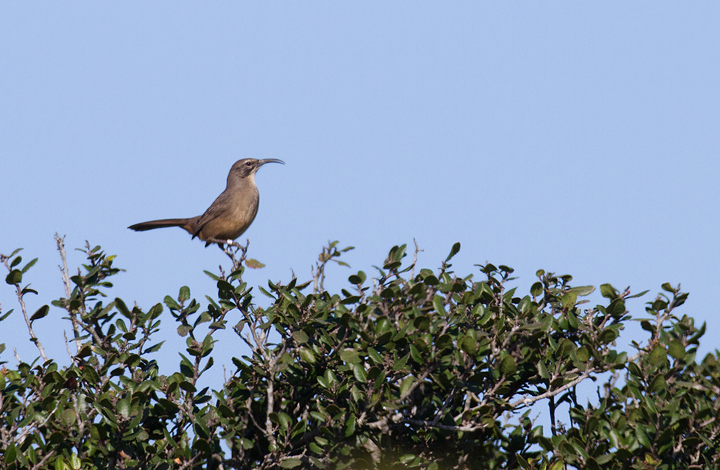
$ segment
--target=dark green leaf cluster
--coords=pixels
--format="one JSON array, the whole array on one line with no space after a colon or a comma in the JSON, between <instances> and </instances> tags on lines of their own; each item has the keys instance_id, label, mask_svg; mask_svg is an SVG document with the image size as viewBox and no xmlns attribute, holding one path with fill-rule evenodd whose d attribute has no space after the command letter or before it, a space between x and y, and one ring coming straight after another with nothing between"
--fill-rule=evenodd
<instances>
[{"instance_id":1,"label":"dark green leaf cluster","mask_svg":"<svg viewBox=\"0 0 720 470\"><path fill-rule=\"evenodd\" d=\"M594 287L570 285L573 278L540 271L527 296L513 289L511 267L479 265L479 277L456 275L449 263L461 246L456 244L438 270L416 269L416 260L406 265L406 246L393 247L373 278L361 271L350 276L348 288L332 294L322 287L327 261L338 262L342 252L334 241L321 253L313 282L270 283L259 291L272 299L269 307L259 308L236 260L230 275L208 273L216 283L218 294L203 307L184 286L176 298L165 296L164 303L187 345L176 372L162 375L150 355L163 345L156 340L164 308L160 303L145 311L117 299L104 303L110 278L120 271L99 247L85 249L88 261L80 273L65 278L67 296L51 303L65 311L71 333L72 365L63 368L51 359L0 369L0 468L335 468L526 469L595 468L718 468L720 366L716 352L697 364L694 357L705 326L696 329L691 318L675 316L688 295L666 283L640 321L649 338L634 343L633 355L617 349L616 340L630 318L625 303L636 295L602 284L603 305L583 307ZM217 332L231 326L248 353L232 359L234 371L215 391L198 385L203 373L212 367ZM20 284L33 261L20 270L21 259L17 252L1 258L9 271L5 281L14 287L31 335L44 358L41 342L33 334L32 323L54 312L46 306L29 316L21 298L34 291ZM581 403L576 390L586 381L600 381L595 401ZM550 430L536 423L539 413L549 416Z\"/></svg>"}]
</instances>

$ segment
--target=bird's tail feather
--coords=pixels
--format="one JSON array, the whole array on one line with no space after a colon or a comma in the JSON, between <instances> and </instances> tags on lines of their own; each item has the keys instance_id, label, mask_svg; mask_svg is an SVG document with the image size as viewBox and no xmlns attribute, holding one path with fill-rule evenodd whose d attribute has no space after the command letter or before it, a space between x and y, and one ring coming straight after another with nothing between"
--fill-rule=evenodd
<instances>
[{"instance_id":1,"label":"bird's tail feather","mask_svg":"<svg viewBox=\"0 0 720 470\"><path fill-rule=\"evenodd\" d=\"M187 230L190 230L186 227L191 219L183 218L178 218L176 219L166 219L149 221L136 224L130 226L127 228L137 231L145 231L159 228L170 227L181 227Z\"/></svg>"}]
</instances>

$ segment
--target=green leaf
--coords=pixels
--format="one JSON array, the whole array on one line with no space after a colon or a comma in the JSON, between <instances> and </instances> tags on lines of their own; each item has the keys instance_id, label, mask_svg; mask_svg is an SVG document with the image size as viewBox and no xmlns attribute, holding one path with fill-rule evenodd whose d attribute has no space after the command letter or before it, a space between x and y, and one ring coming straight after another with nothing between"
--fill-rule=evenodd
<instances>
[{"instance_id":1,"label":"green leaf","mask_svg":"<svg viewBox=\"0 0 720 470\"><path fill-rule=\"evenodd\" d=\"M180 325L177 329L178 334L183 337L187 335L189 332L193 330L193 326L189 325Z\"/></svg>"},{"instance_id":2,"label":"green leaf","mask_svg":"<svg viewBox=\"0 0 720 470\"><path fill-rule=\"evenodd\" d=\"M204 269L204 273L213 280L216 281L217 281L220 279L219 276L216 275L209 271L205 270Z\"/></svg>"},{"instance_id":3,"label":"green leaf","mask_svg":"<svg viewBox=\"0 0 720 470\"><path fill-rule=\"evenodd\" d=\"M635 434L639 444L646 448L651 449L652 446L650 441L647 435L642 428L641 425L638 424L635 430Z\"/></svg>"},{"instance_id":4,"label":"green leaf","mask_svg":"<svg viewBox=\"0 0 720 470\"><path fill-rule=\"evenodd\" d=\"M292 420L289 415L283 412L279 412L277 415L279 423L282 429L283 429L287 430L292 424Z\"/></svg>"},{"instance_id":5,"label":"green leaf","mask_svg":"<svg viewBox=\"0 0 720 470\"><path fill-rule=\"evenodd\" d=\"M195 393L197 390L195 386L191 383L188 381L182 381L179 383L179 387L184 390L190 393Z\"/></svg>"},{"instance_id":6,"label":"green leaf","mask_svg":"<svg viewBox=\"0 0 720 470\"><path fill-rule=\"evenodd\" d=\"M178 299L180 302L184 302L190 299L191 295L189 287L185 286L182 286L179 291L179 294Z\"/></svg>"},{"instance_id":7,"label":"green leaf","mask_svg":"<svg viewBox=\"0 0 720 470\"><path fill-rule=\"evenodd\" d=\"M636 377L641 378L643 377L643 373L642 371L636 363L632 362L629 362L627 366L629 372Z\"/></svg>"},{"instance_id":8,"label":"green leaf","mask_svg":"<svg viewBox=\"0 0 720 470\"><path fill-rule=\"evenodd\" d=\"M460 250L461 246L460 242L455 242L457 243L454 243L448 256L445 261L446 262L450 261Z\"/></svg>"},{"instance_id":9,"label":"green leaf","mask_svg":"<svg viewBox=\"0 0 720 470\"><path fill-rule=\"evenodd\" d=\"M212 337L209 333L204 339L202 345L202 357L204 357L208 355L213 350L214 342Z\"/></svg>"},{"instance_id":10,"label":"green leaf","mask_svg":"<svg viewBox=\"0 0 720 470\"><path fill-rule=\"evenodd\" d=\"M565 465L563 461L561 460L557 460L550 466L548 470L563 470L563 469Z\"/></svg>"},{"instance_id":11,"label":"green leaf","mask_svg":"<svg viewBox=\"0 0 720 470\"><path fill-rule=\"evenodd\" d=\"M123 300L119 298L115 298L115 305L120 313L124 316L129 319L133 317L130 311L127 307Z\"/></svg>"},{"instance_id":12,"label":"green leaf","mask_svg":"<svg viewBox=\"0 0 720 470\"><path fill-rule=\"evenodd\" d=\"M21 271L17 269L12 269L6 277L6 282L8 285L12 285L19 284L22 280L22 273Z\"/></svg>"},{"instance_id":13,"label":"green leaf","mask_svg":"<svg viewBox=\"0 0 720 470\"><path fill-rule=\"evenodd\" d=\"M674 289L671 284L667 282L661 285L662 289L666 291L674 294L678 291L675 287Z\"/></svg>"},{"instance_id":14,"label":"green leaf","mask_svg":"<svg viewBox=\"0 0 720 470\"><path fill-rule=\"evenodd\" d=\"M394 372L400 370L404 368L410 357L410 353L408 353L396 362L391 370Z\"/></svg>"},{"instance_id":15,"label":"green leaf","mask_svg":"<svg viewBox=\"0 0 720 470\"><path fill-rule=\"evenodd\" d=\"M122 399L117 402L117 410L120 415L125 418L129 417L131 410L131 403L132 397L129 393L125 398Z\"/></svg>"},{"instance_id":16,"label":"green leaf","mask_svg":"<svg viewBox=\"0 0 720 470\"><path fill-rule=\"evenodd\" d=\"M563 306L565 310L569 309L575 305L577 301L577 294L574 292L568 292L560 298Z\"/></svg>"},{"instance_id":17,"label":"green leaf","mask_svg":"<svg viewBox=\"0 0 720 470\"><path fill-rule=\"evenodd\" d=\"M64 422L67 426L71 426L76 422L77 416L74 410L70 408L63 410L61 417L62 416L63 423Z\"/></svg>"},{"instance_id":18,"label":"green leaf","mask_svg":"<svg viewBox=\"0 0 720 470\"><path fill-rule=\"evenodd\" d=\"M570 292L573 292L577 294L577 296L585 296L589 295L595 291L595 287L591 285L587 285L589 286L580 286L569 289Z\"/></svg>"},{"instance_id":19,"label":"green leaf","mask_svg":"<svg viewBox=\"0 0 720 470\"><path fill-rule=\"evenodd\" d=\"M379 365L383 363L383 360L379 353L374 348L370 347L368 349L368 355L372 360L375 364Z\"/></svg>"},{"instance_id":20,"label":"green leaf","mask_svg":"<svg viewBox=\"0 0 720 470\"><path fill-rule=\"evenodd\" d=\"M611 299L615 299L618 295L616 290L612 285L608 284L602 284L600 287L601 295L606 298Z\"/></svg>"},{"instance_id":21,"label":"green leaf","mask_svg":"<svg viewBox=\"0 0 720 470\"><path fill-rule=\"evenodd\" d=\"M576 352L577 357L580 362L587 362L590 356L589 351L587 347L583 346L583 347L579 348Z\"/></svg>"},{"instance_id":22,"label":"green leaf","mask_svg":"<svg viewBox=\"0 0 720 470\"><path fill-rule=\"evenodd\" d=\"M44 305L41 307L31 316L30 321L32 322L36 320L44 317L48 314L49 310L49 306L48 305Z\"/></svg>"},{"instance_id":23,"label":"green leaf","mask_svg":"<svg viewBox=\"0 0 720 470\"><path fill-rule=\"evenodd\" d=\"M349 437L353 435L355 431L356 423L356 418L354 414L350 413L350 414L346 423L345 428L344 436Z\"/></svg>"},{"instance_id":24,"label":"green leaf","mask_svg":"<svg viewBox=\"0 0 720 470\"><path fill-rule=\"evenodd\" d=\"M660 345L656 345L650 353L649 358L650 364L657 365L667 360L667 355L666 351L664 347Z\"/></svg>"},{"instance_id":25,"label":"green leaf","mask_svg":"<svg viewBox=\"0 0 720 470\"><path fill-rule=\"evenodd\" d=\"M446 313L444 305L444 299L440 296L436 295L433 299L433 305L435 309L435 311L441 314L445 314Z\"/></svg>"},{"instance_id":26,"label":"green leaf","mask_svg":"<svg viewBox=\"0 0 720 470\"><path fill-rule=\"evenodd\" d=\"M649 292L649 290L645 290L637 294L631 295L626 297L626 299L637 298L643 296Z\"/></svg>"},{"instance_id":27,"label":"green leaf","mask_svg":"<svg viewBox=\"0 0 720 470\"><path fill-rule=\"evenodd\" d=\"M544 379L548 379L549 378L549 374L545 365L543 361L541 361L543 360L539 361L537 365L538 371L539 376Z\"/></svg>"},{"instance_id":28,"label":"green leaf","mask_svg":"<svg viewBox=\"0 0 720 470\"><path fill-rule=\"evenodd\" d=\"M535 282L531 287L530 291L533 296L536 297L542 294L543 290L543 286L541 282Z\"/></svg>"},{"instance_id":29,"label":"green leaf","mask_svg":"<svg viewBox=\"0 0 720 470\"><path fill-rule=\"evenodd\" d=\"M301 348L298 348L298 354L300 355L301 359L308 363L313 364L317 361L316 360L313 350L303 347L299 347Z\"/></svg>"},{"instance_id":30,"label":"green leaf","mask_svg":"<svg viewBox=\"0 0 720 470\"><path fill-rule=\"evenodd\" d=\"M557 354L560 356L567 356L574 351L575 344L566 338L561 339L558 344Z\"/></svg>"},{"instance_id":31,"label":"green leaf","mask_svg":"<svg viewBox=\"0 0 720 470\"><path fill-rule=\"evenodd\" d=\"M668 348L668 352L672 357L676 359L681 360L685 358L686 354L685 348L680 340L676 339L669 342Z\"/></svg>"},{"instance_id":32,"label":"green leaf","mask_svg":"<svg viewBox=\"0 0 720 470\"><path fill-rule=\"evenodd\" d=\"M397 249L393 251L394 250L391 250L392 256L394 261L398 262L402 260L406 255L406 249L407 245L403 244L398 247L396 247Z\"/></svg>"},{"instance_id":33,"label":"green leaf","mask_svg":"<svg viewBox=\"0 0 720 470\"><path fill-rule=\"evenodd\" d=\"M689 294L687 293L683 293L679 295L674 299L674 307L678 307L685 303L686 300Z\"/></svg>"},{"instance_id":34,"label":"green leaf","mask_svg":"<svg viewBox=\"0 0 720 470\"><path fill-rule=\"evenodd\" d=\"M302 460L297 458L285 458L279 465L283 468L294 468L299 466L302 465Z\"/></svg>"},{"instance_id":35,"label":"green leaf","mask_svg":"<svg viewBox=\"0 0 720 470\"><path fill-rule=\"evenodd\" d=\"M383 265L383 269L396 269L400 267L402 258L405 256L406 245L402 245L400 246L394 246L389 252L388 256Z\"/></svg>"},{"instance_id":36,"label":"green leaf","mask_svg":"<svg viewBox=\"0 0 720 470\"><path fill-rule=\"evenodd\" d=\"M610 303L606 309L606 312L612 316L618 318L622 316L626 311L626 307L623 299L617 298Z\"/></svg>"},{"instance_id":37,"label":"green leaf","mask_svg":"<svg viewBox=\"0 0 720 470\"><path fill-rule=\"evenodd\" d=\"M17 454L17 450L15 444L11 444L4 452L5 456L5 462L8 463L13 463L16 459Z\"/></svg>"},{"instance_id":38,"label":"green leaf","mask_svg":"<svg viewBox=\"0 0 720 470\"><path fill-rule=\"evenodd\" d=\"M409 391L415 380L416 379L412 376L408 376L402 381L399 388L400 396L404 397L407 392Z\"/></svg>"},{"instance_id":39,"label":"green leaf","mask_svg":"<svg viewBox=\"0 0 720 470\"><path fill-rule=\"evenodd\" d=\"M353 364L353 373L356 379L360 382L366 382L367 378L366 372L362 365L360 364Z\"/></svg>"},{"instance_id":40,"label":"green leaf","mask_svg":"<svg viewBox=\"0 0 720 470\"><path fill-rule=\"evenodd\" d=\"M570 328L571 329L578 329L579 327L579 323L577 318L573 312L572 310L567 312L567 318L568 324Z\"/></svg>"},{"instance_id":41,"label":"green leaf","mask_svg":"<svg viewBox=\"0 0 720 470\"><path fill-rule=\"evenodd\" d=\"M335 386L338 382L336 374L330 369L327 369L324 375L324 378L326 385L327 388L331 388Z\"/></svg>"},{"instance_id":42,"label":"green leaf","mask_svg":"<svg viewBox=\"0 0 720 470\"><path fill-rule=\"evenodd\" d=\"M667 384L664 376L659 374L653 379L648 388L649 393L658 393L667 390Z\"/></svg>"},{"instance_id":43,"label":"green leaf","mask_svg":"<svg viewBox=\"0 0 720 470\"><path fill-rule=\"evenodd\" d=\"M504 375L510 375L515 372L517 368L516 363L513 357L508 355L501 362L499 368L500 372Z\"/></svg>"},{"instance_id":44,"label":"green leaf","mask_svg":"<svg viewBox=\"0 0 720 470\"><path fill-rule=\"evenodd\" d=\"M601 334L599 336L599 340L601 344L605 344L609 343L613 341L617 338L618 334L618 332L614 329L608 328L604 330L603 330Z\"/></svg>"},{"instance_id":45,"label":"green leaf","mask_svg":"<svg viewBox=\"0 0 720 470\"><path fill-rule=\"evenodd\" d=\"M157 302L148 312L149 318L154 319L158 317L162 314L163 310L162 304L158 303Z\"/></svg>"},{"instance_id":46,"label":"green leaf","mask_svg":"<svg viewBox=\"0 0 720 470\"><path fill-rule=\"evenodd\" d=\"M164 302L166 306L172 310L180 310L180 306L179 305L171 296L168 295L164 297Z\"/></svg>"},{"instance_id":47,"label":"green leaf","mask_svg":"<svg viewBox=\"0 0 720 470\"><path fill-rule=\"evenodd\" d=\"M423 316L416 317L413 322L413 323L415 327L416 328L421 331L425 331L429 330L430 326L430 318L425 315L421 315Z\"/></svg>"},{"instance_id":48,"label":"green leaf","mask_svg":"<svg viewBox=\"0 0 720 470\"><path fill-rule=\"evenodd\" d=\"M35 258L26 264L25 267L22 268L22 272L23 274L27 272L31 267L35 265L38 260L38 258Z\"/></svg>"},{"instance_id":49,"label":"green leaf","mask_svg":"<svg viewBox=\"0 0 720 470\"><path fill-rule=\"evenodd\" d=\"M309 339L308 335L302 330L298 330L294 332L293 331L292 335L295 340L298 344L302 344L306 343Z\"/></svg>"},{"instance_id":50,"label":"green leaf","mask_svg":"<svg viewBox=\"0 0 720 470\"><path fill-rule=\"evenodd\" d=\"M458 343L459 348L469 354L472 355L476 354L477 350L477 343L475 339L470 336L461 337Z\"/></svg>"},{"instance_id":51,"label":"green leaf","mask_svg":"<svg viewBox=\"0 0 720 470\"><path fill-rule=\"evenodd\" d=\"M435 343L437 348L441 350L446 349L452 346L452 340L451 336L447 334L444 334L437 338L437 339Z\"/></svg>"},{"instance_id":52,"label":"green leaf","mask_svg":"<svg viewBox=\"0 0 720 470\"><path fill-rule=\"evenodd\" d=\"M359 271L356 275L351 275L348 279L351 284L362 284L364 283L366 279L366 275L363 271Z\"/></svg>"},{"instance_id":53,"label":"green leaf","mask_svg":"<svg viewBox=\"0 0 720 470\"><path fill-rule=\"evenodd\" d=\"M357 352L353 349L344 349L339 352L340 359L344 362L353 364L361 362L360 358Z\"/></svg>"}]
</instances>

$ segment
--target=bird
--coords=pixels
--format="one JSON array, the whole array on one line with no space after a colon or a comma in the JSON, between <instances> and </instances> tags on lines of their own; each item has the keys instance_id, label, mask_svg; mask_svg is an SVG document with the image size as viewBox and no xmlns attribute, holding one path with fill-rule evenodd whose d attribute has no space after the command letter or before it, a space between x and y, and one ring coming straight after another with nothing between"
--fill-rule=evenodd
<instances>
[{"instance_id":1,"label":"bird","mask_svg":"<svg viewBox=\"0 0 720 470\"><path fill-rule=\"evenodd\" d=\"M245 158L234 163L228 175L226 188L202 215L189 218L180 218L155 220L134 224L127 228L136 231L144 231L167 227L180 227L190 233L193 239L196 237L206 242L206 247L215 242L220 246L224 244L230 244L247 230L257 215L259 203L259 193L255 181L255 174L260 167L267 163L275 163L286 164L280 159L261 159Z\"/></svg>"}]
</instances>

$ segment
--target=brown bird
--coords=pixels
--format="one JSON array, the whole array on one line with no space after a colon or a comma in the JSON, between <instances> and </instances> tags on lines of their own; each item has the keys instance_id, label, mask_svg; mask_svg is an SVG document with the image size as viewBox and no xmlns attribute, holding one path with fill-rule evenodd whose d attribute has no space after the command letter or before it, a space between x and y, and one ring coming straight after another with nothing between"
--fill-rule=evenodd
<instances>
[{"instance_id":1,"label":"brown bird","mask_svg":"<svg viewBox=\"0 0 720 470\"><path fill-rule=\"evenodd\" d=\"M285 163L277 159L268 159L260 160L247 158L237 161L232 167L228 175L226 188L216 199L203 215L190 218L164 219L145 222L132 225L128 228L137 231L143 231L167 227L180 227L191 234L193 238L197 237L206 242L206 247L212 243L225 244L241 236L250 226L257 214L259 203L259 194L255 181L255 174L260 167L267 163Z\"/></svg>"}]
</instances>

